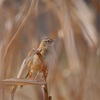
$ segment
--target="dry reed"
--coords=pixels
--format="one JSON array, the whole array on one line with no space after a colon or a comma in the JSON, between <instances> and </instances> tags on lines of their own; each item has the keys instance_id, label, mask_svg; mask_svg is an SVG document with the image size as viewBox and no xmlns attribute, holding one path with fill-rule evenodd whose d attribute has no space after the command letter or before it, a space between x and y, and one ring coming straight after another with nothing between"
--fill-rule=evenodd
<instances>
[{"instance_id":1,"label":"dry reed","mask_svg":"<svg viewBox=\"0 0 100 100\"><path fill-rule=\"evenodd\" d=\"M87 99L94 100L100 100L100 82L99 78L100 74L100 61L99 63L100 57L100 42L98 41L100 37L98 32L96 28L96 23L100 27L100 23L97 19L97 16L100 17L100 6L99 1L95 0L90 0L91 4L86 4L86 2L82 0L36 0L36 4L34 9L34 4L35 0L30 1L26 0L9 0L9 2L6 0L1 0L0 5L0 81L4 80L9 84L5 83L0 86L4 89L0 89L0 100L10 100L10 94L9 92L11 88L8 86L13 85L25 84L25 85L22 89L18 89L16 93L15 100L42 100L43 93L45 94L43 99L46 100L46 96L51 100L51 96L53 100L89 100ZM43 92L42 94L40 85L33 85L29 86L26 84L34 84L34 81L29 83L29 80L21 79L17 79L17 82L14 82L15 77L16 77L19 70L22 62L29 50L31 50L34 46L35 50L43 37L57 38L57 43L55 48L56 50L55 57L55 61L54 65L50 67L49 73L47 79L48 89L46 85L43 89ZM6 80L4 79L13 79L14 80ZM42 85L42 81L35 84L41 83ZM46 88L47 92L44 92ZM47 95L52 95L50 96Z\"/></svg>"}]
</instances>

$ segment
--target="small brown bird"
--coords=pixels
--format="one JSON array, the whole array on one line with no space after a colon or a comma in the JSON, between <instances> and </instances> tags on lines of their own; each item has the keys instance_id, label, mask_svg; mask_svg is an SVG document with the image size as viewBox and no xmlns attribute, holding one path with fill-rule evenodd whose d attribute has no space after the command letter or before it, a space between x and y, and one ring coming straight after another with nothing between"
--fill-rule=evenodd
<instances>
[{"instance_id":1,"label":"small brown bird","mask_svg":"<svg viewBox=\"0 0 100 100\"><path fill-rule=\"evenodd\" d=\"M34 49L32 49L28 54L24 61L23 62L19 72L17 78L30 77L31 79L33 72L37 72L40 73L42 71L43 67L44 66L42 62L39 58L37 54L34 54ZM44 38L46 39L43 39L39 46L37 50L39 51L43 58L45 64L48 68L50 66L52 62L50 62L54 60L53 59L54 53L53 55L54 51L54 46L55 40L48 38ZM17 88L17 86L13 86L12 90L11 91L11 95L15 95L14 94ZM37 73L37 76L35 78L39 75Z\"/></svg>"}]
</instances>

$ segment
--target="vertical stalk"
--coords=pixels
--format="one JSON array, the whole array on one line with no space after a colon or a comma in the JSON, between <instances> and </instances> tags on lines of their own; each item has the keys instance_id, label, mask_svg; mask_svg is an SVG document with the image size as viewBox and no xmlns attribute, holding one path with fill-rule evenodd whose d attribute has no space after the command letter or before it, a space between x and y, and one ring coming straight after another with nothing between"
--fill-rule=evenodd
<instances>
[{"instance_id":1,"label":"vertical stalk","mask_svg":"<svg viewBox=\"0 0 100 100\"><path fill-rule=\"evenodd\" d=\"M43 90L43 100L49 100L48 91L47 84L42 86Z\"/></svg>"}]
</instances>

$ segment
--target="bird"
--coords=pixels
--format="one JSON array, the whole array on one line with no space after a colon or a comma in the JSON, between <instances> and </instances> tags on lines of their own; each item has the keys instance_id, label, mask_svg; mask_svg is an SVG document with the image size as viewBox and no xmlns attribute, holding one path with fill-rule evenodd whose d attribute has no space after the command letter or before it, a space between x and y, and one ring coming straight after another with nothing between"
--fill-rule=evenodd
<instances>
[{"instance_id":1,"label":"bird","mask_svg":"<svg viewBox=\"0 0 100 100\"><path fill-rule=\"evenodd\" d=\"M44 65L45 63L46 71L52 64L52 63L54 56L54 49L55 39L47 38L46 38L42 40L38 48L36 49L38 50L34 50L34 48L31 50L30 51L24 60L22 64L18 74L17 77L17 78L21 78L25 77L24 78L28 77L31 78L33 73L36 72L37 72L37 74L35 78L35 80L38 76L40 72L41 73L43 70ZM17 86L13 86L12 90L11 91L12 99L17 88ZM42 62L36 52L38 51L40 54L40 56L42 56L43 60Z\"/></svg>"}]
</instances>

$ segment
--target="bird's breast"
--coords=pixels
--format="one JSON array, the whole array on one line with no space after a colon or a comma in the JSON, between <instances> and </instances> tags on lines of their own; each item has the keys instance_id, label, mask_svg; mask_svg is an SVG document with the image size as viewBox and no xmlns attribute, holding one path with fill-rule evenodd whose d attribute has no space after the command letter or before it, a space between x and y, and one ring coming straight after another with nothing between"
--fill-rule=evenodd
<instances>
[{"instance_id":1,"label":"bird's breast","mask_svg":"<svg viewBox=\"0 0 100 100\"><path fill-rule=\"evenodd\" d=\"M45 65L48 67L52 66L54 59L54 54L51 53L53 52L46 51L42 51L40 52L43 58ZM31 66L31 69L36 70L41 70L39 69L43 68L43 64L39 58L38 55L34 55Z\"/></svg>"}]
</instances>

